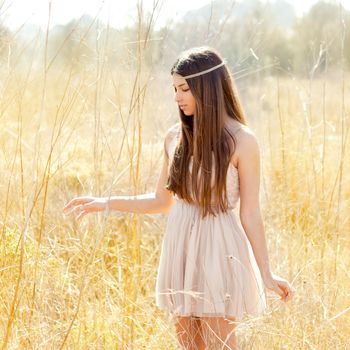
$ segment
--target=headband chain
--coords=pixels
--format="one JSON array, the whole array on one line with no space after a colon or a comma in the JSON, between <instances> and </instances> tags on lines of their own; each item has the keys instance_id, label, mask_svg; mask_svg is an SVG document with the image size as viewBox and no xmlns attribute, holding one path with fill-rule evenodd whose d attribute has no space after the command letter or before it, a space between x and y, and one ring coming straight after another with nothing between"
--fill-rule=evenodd
<instances>
[{"instance_id":1,"label":"headband chain","mask_svg":"<svg viewBox=\"0 0 350 350\"><path fill-rule=\"evenodd\" d=\"M185 76L182 77L185 79L191 78L205 74L214 70L222 66L227 62L224 61L219 64L213 67L197 73L192 74Z\"/></svg>"}]
</instances>

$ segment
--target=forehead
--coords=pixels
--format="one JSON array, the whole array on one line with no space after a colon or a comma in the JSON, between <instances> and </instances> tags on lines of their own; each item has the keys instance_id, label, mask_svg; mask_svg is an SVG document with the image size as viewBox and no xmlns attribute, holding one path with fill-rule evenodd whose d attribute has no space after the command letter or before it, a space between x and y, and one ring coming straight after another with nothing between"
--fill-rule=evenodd
<instances>
[{"instance_id":1,"label":"forehead","mask_svg":"<svg viewBox=\"0 0 350 350\"><path fill-rule=\"evenodd\" d=\"M178 87L176 86L187 85L187 83L185 79L181 76L175 73L172 76L173 86Z\"/></svg>"}]
</instances>

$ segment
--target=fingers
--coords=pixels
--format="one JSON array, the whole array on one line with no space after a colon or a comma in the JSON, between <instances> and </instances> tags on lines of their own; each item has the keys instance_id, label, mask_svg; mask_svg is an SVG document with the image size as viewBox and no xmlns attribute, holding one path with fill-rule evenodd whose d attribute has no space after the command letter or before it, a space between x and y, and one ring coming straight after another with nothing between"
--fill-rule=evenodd
<instances>
[{"instance_id":1,"label":"fingers","mask_svg":"<svg viewBox=\"0 0 350 350\"><path fill-rule=\"evenodd\" d=\"M281 296L282 300L286 302L292 299L296 291L294 287L293 287L286 281L281 281L283 282L279 282L278 287L282 292L283 293L279 293Z\"/></svg>"},{"instance_id":2,"label":"fingers","mask_svg":"<svg viewBox=\"0 0 350 350\"><path fill-rule=\"evenodd\" d=\"M72 199L63 209L63 211L66 211L70 209L79 205L84 204L92 200L90 197L79 197Z\"/></svg>"},{"instance_id":3,"label":"fingers","mask_svg":"<svg viewBox=\"0 0 350 350\"><path fill-rule=\"evenodd\" d=\"M84 216L89 213L93 211L91 204L83 204L76 206L72 211L72 212L79 213L76 219L79 220Z\"/></svg>"},{"instance_id":4,"label":"fingers","mask_svg":"<svg viewBox=\"0 0 350 350\"><path fill-rule=\"evenodd\" d=\"M80 221L86 214L98 211L98 210L94 204L95 203L91 202L86 204L80 205L73 209L74 212L79 212L78 217L77 215L76 220Z\"/></svg>"},{"instance_id":5,"label":"fingers","mask_svg":"<svg viewBox=\"0 0 350 350\"><path fill-rule=\"evenodd\" d=\"M63 210L67 216L68 215L74 213L78 213L78 215L76 218L76 220L80 221L85 215L91 212L93 208L92 209L91 203L93 199L89 197L79 197L72 199L63 209Z\"/></svg>"},{"instance_id":6,"label":"fingers","mask_svg":"<svg viewBox=\"0 0 350 350\"><path fill-rule=\"evenodd\" d=\"M265 283L266 287L272 290L281 297L282 300L286 302L292 299L296 291L296 289L286 280L278 276L274 275L272 279L266 280Z\"/></svg>"},{"instance_id":7,"label":"fingers","mask_svg":"<svg viewBox=\"0 0 350 350\"><path fill-rule=\"evenodd\" d=\"M82 203L82 198L75 198L73 199L69 202L69 203L64 206L63 211L67 211L67 210L72 208L73 207Z\"/></svg>"},{"instance_id":8,"label":"fingers","mask_svg":"<svg viewBox=\"0 0 350 350\"><path fill-rule=\"evenodd\" d=\"M89 211L87 210L83 210L83 212L82 210L76 218L77 221L80 221L83 217L89 213Z\"/></svg>"},{"instance_id":9,"label":"fingers","mask_svg":"<svg viewBox=\"0 0 350 350\"><path fill-rule=\"evenodd\" d=\"M286 296L286 292L284 288L278 283L275 286L275 290L277 294L281 297L282 300L284 300Z\"/></svg>"},{"instance_id":10,"label":"fingers","mask_svg":"<svg viewBox=\"0 0 350 350\"><path fill-rule=\"evenodd\" d=\"M285 301L287 302L287 301L291 300L295 293L296 293L296 289L292 286L289 286L289 289L288 294Z\"/></svg>"},{"instance_id":11,"label":"fingers","mask_svg":"<svg viewBox=\"0 0 350 350\"><path fill-rule=\"evenodd\" d=\"M87 214L91 212L91 209L85 205L79 205L72 209L68 214L75 213L79 213L76 218L77 221L79 221Z\"/></svg>"}]
</instances>

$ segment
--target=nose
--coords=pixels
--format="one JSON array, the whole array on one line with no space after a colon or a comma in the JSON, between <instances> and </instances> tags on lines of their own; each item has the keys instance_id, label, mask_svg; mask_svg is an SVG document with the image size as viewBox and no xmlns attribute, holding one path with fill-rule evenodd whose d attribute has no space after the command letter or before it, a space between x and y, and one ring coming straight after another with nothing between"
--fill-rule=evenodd
<instances>
[{"instance_id":1,"label":"nose","mask_svg":"<svg viewBox=\"0 0 350 350\"><path fill-rule=\"evenodd\" d=\"M177 92L175 92L174 96L175 102L179 103L181 100L181 94L178 90Z\"/></svg>"}]
</instances>

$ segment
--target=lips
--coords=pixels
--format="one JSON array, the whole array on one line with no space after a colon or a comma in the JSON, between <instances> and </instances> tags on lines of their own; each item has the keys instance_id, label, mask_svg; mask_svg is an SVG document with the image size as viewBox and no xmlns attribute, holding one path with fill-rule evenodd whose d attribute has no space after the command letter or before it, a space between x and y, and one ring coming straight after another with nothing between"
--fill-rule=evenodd
<instances>
[{"instance_id":1,"label":"lips","mask_svg":"<svg viewBox=\"0 0 350 350\"><path fill-rule=\"evenodd\" d=\"M178 106L182 109L187 106L185 105L180 105Z\"/></svg>"}]
</instances>

